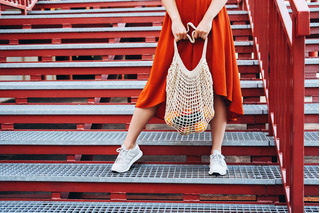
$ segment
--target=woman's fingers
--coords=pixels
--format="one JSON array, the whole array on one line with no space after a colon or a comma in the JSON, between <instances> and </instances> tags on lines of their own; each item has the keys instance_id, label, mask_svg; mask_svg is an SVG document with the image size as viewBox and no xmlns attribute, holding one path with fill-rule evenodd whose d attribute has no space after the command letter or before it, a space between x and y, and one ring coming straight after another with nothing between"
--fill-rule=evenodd
<instances>
[{"instance_id":1,"label":"woman's fingers","mask_svg":"<svg viewBox=\"0 0 320 213\"><path fill-rule=\"evenodd\" d=\"M178 41L184 39L188 38L187 37L187 32L185 31L181 31L179 32L178 32L174 34L175 36L175 40Z\"/></svg>"},{"instance_id":2,"label":"woman's fingers","mask_svg":"<svg viewBox=\"0 0 320 213\"><path fill-rule=\"evenodd\" d=\"M180 40L188 38L187 37L187 33L186 29L181 21L176 21L178 22L173 21L175 22L172 22L172 32L174 36L174 38L176 42Z\"/></svg>"},{"instance_id":3,"label":"woman's fingers","mask_svg":"<svg viewBox=\"0 0 320 213\"><path fill-rule=\"evenodd\" d=\"M211 22L207 22L201 21L197 27L195 31L195 38L200 38L205 39L207 38L209 33L210 33L212 27L212 23Z\"/></svg>"},{"instance_id":4,"label":"woman's fingers","mask_svg":"<svg viewBox=\"0 0 320 213\"><path fill-rule=\"evenodd\" d=\"M206 39L208 35L208 32L199 30L198 32L196 29L194 37L197 38L199 38Z\"/></svg>"}]
</instances>

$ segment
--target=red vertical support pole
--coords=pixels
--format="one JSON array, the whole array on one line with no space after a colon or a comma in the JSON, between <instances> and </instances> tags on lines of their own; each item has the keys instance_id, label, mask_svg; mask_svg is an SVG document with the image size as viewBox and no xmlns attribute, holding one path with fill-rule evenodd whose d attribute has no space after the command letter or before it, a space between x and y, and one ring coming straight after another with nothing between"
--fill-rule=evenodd
<instances>
[{"instance_id":1,"label":"red vertical support pole","mask_svg":"<svg viewBox=\"0 0 320 213\"><path fill-rule=\"evenodd\" d=\"M290 194L291 200L292 212L304 212L304 99L305 95L304 82L304 71L305 61L300 59L304 59L305 47L305 40L304 36L293 36L293 46L292 44L293 52L293 107L292 134L290 144L292 150L291 161L291 189ZM295 35L296 28L295 24L293 24L293 35ZM296 24L296 20L292 22Z\"/></svg>"},{"instance_id":2,"label":"red vertical support pole","mask_svg":"<svg viewBox=\"0 0 320 213\"><path fill-rule=\"evenodd\" d=\"M292 212L304 212L304 103L305 91L304 87L305 47L305 36L310 35L310 12L306 2L296 1L297 10L293 11L294 16L293 18L292 35L292 40L293 84L293 107L292 130L292 135L290 143L292 148L291 163L292 168L291 173L291 189L290 194L291 200Z\"/></svg>"},{"instance_id":3,"label":"red vertical support pole","mask_svg":"<svg viewBox=\"0 0 320 213\"><path fill-rule=\"evenodd\" d=\"M268 31L269 39L269 45L268 49L269 57L269 66L266 68L268 69L267 72L269 73L268 78L267 88L268 90L268 94L266 94L268 97L267 102L269 114L268 117L268 127L269 135L274 135L273 128L272 115L274 111L273 109L272 102L273 101L271 95L272 97L273 91L273 87L269 85L273 82L272 81L273 77L271 72L269 71L273 69L273 65L271 61L272 54L271 52L272 50L271 45L274 41L273 36L273 1L269 1L269 33Z\"/></svg>"}]
</instances>

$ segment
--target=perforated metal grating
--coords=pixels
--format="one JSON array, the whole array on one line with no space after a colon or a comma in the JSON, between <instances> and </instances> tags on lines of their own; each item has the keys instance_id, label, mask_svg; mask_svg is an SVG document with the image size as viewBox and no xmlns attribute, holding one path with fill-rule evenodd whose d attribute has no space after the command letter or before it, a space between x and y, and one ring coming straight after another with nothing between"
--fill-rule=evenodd
<instances>
[{"instance_id":1,"label":"perforated metal grating","mask_svg":"<svg viewBox=\"0 0 320 213\"><path fill-rule=\"evenodd\" d=\"M0 82L0 90L28 90L43 89L48 90L55 89L59 90L66 89L80 90L87 89L143 89L147 81L97 81L99 82L91 81L43 81L37 82L31 81L33 82ZM241 88L263 88L262 81L241 81Z\"/></svg>"},{"instance_id":2,"label":"perforated metal grating","mask_svg":"<svg viewBox=\"0 0 320 213\"><path fill-rule=\"evenodd\" d=\"M122 18L131 17L163 17L165 14L165 12L154 12L150 13L144 12L140 12L138 13L106 13L98 14L100 13L90 14L62 14L56 15L52 14L46 15L28 15L28 17L23 16L19 15L11 16L1 16L0 19L22 19L20 20L27 19L48 19L67 18L107 18L124 17Z\"/></svg>"},{"instance_id":3,"label":"perforated metal grating","mask_svg":"<svg viewBox=\"0 0 320 213\"><path fill-rule=\"evenodd\" d=\"M126 132L86 131L0 131L0 145L121 145L126 136ZM209 146L212 144L211 139L211 133L207 132L187 136L183 136L175 132L142 132L138 138L138 144L143 145L175 145L198 146ZM273 137L268 137L267 133L259 132L226 132L224 136L223 146L274 146ZM319 146L319 132L305 132L305 146Z\"/></svg>"},{"instance_id":4,"label":"perforated metal grating","mask_svg":"<svg viewBox=\"0 0 320 213\"><path fill-rule=\"evenodd\" d=\"M1 29L0 34L11 33L56 33L77 32L120 32L130 32L151 31L159 31L163 28L160 26L153 26L151 27L111 27L113 28L107 27L101 27L97 28L93 27L87 28L56 28L36 29ZM231 29L251 29L250 25L231 25Z\"/></svg>"},{"instance_id":5,"label":"perforated metal grating","mask_svg":"<svg viewBox=\"0 0 320 213\"><path fill-rule=\"evenodd\" d=\"M124 67L151 67L153 62L151 61L127 61L123 62L119 61L119 62L112 61L110 62L66 62L52 63L52 62L34 63L30 62L26 63L0 63L0 68L54 68L67 68L88 67L93 68L100 67L104 68L113 67L119 68ZM259 64L258 60L237 60L237 62L238 66L242 66L259 65Z\"/></svg>"},{"instance_id":6,"label":"perforated metal grating","mask_svg":"<svg viewBox=\"0 0 320 213\"><path fill-rule=\"evenodd\" d=\"M319 185L319 166L304 166L304 183L307 185Z\"/></svg>"},{"instance_id":7,"label":"perforated metal grating","mask_svg":"<svg viewBox=\"0 0 320 213\"><path fill-rule=\"evenodd\" d=\"M45 163L41 164L17 163L4 163L0 165L0 181L43 181L66 182L105 182L147 183L181 183L204 184L268 184L272 185L277 184L282 184L280 172L278 166L260 165L229 165L227 175L223 176L212 176L208 175L208 165L173 165L151 164L136 164L127 172L123 174L114 173L110 171L111 164L72 164L68 163L58 164L49 164ZM318 185L318 173L314 171L318 170L318 166L305 166L306 173L305 184L314 184Z\"/></svg>"},{"instance_id":8,"label":"perforated metal grating","mask_svg":"<svg viewBox=\"0 0 320 213\"><path fill-rule=\"evenodd\" d=\"M154 16L158 17L162 17L166 16L164 11L160 12L140 12L124 13L126 12L118 13L103 13L83 14L56 14L56 15L51 13L40 15L28 15L28 17L23 16L19 15L11 16L1 16L0 19L29 19L36 19L41 18L45 19L66 18L107 18L124 17L122 18L131 17L154 17ZM228 15L245 15L249 13L246 11L239 10L236 10L232 11L227 11Z\"/></svg>"},{"instance_id":9,"label":"perforated metal grating","mask_svg":"<svg viewBox=\"0 0 320 213\"><path fill-rule=\"evenodd\" d=\"M134 203L90 202L63 202L41 201L0 201L0 212L25 213L45 213L49 212L56 213L98 213L147 213L145 212L154 213L218 213L222 212L235 213L283 213L287 212L287 207L285 206L264 205L250 204L204 204L172 203ZM312 213L319 212L319 207L315 206L305 206L304 213Z\"/></svg>"},{"instance_id":10,"label":"perforated metal grating","mask_svg":"<svg viewBox=\"0 0 320 213\"><path fill-rule=\"evenodd\" d=\"M319 146L319 132L317 131L314 131L310 132L304 132L304 146ZM274 143L273 137L271 141L270 139L270 144L271 146L275 146L275 141Z\"/></svg>"},{"instance_id":11,"label":"perforated metal grating","mask_svg":"<svg viewBox=\"0 0 320 213\"><path fill-rule=\"evenodd\" d=\"M121 145L127 133L123 132L87 131L89 132L71 131L2 131L0 134L0 144L33 145ZM142 132L138 138L138 143L141 145L187 145L191 146L208 145L212 145L211 133L207 132L187 136L183 136L175 132ZM268 146L270 138L266 136L266 133L260 132L226 132L224 139L224 145L240 146L244 145L249 146Z\"/></svg>"},{"instance_id":12,"label":"perforated metal grating","mask_svg":"<svg viewBox=\"0 0 320 213\"><path fill-rule=\"evenodd\" d=\"M316 132L305 132L304 135L304 140L305 146L319 146L319 133L318 131Z\"/></svg>"},{"instance_id":13,"label":"perforated metal grating","mask_svg":"<svg viewBox=\"0 0 320 213\"><path fill-rule=\"evenodd\" d=\"M0 82L0 90L34 90L38 89L45 90L59 90L68 89L73 90L96 89L143 89L147 81L97 81L99 82L91 81L44 81L36 82ZM241 80L240 85L241 83L241 88L263 88L262 81L251 81ZM307 79L305 82L305 88L311 88L315 87L319 88L319 80ZM98 47L101 47L100 43Z\"/></svg>"}]
</instances>

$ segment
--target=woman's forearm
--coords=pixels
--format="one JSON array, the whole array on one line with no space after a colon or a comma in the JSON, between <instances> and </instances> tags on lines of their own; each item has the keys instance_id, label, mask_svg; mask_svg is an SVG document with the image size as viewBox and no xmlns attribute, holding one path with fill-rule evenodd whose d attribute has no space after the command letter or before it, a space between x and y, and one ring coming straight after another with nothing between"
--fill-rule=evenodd
<instances>
[{"instance_id":1,"label":"woman's forearm","mask_svg":"<svg viewBox=\"0 0 320 213\"><path fill-rule=\"evenodd\" d=\"M212 1L203 18L204 21L207 21L212 22L213 20L225 5L227 2L227 0L212 0Z\"/></svg>"},{"instance_id":2,"label":"woman's forearm","mask_svg":"<svg viewBox=\"0 0 320 213\"><path fill-rule=\"evenodd\" d=\"M225 5L227 1L228 0L212 0L210 5L201 21L197 27L194 34L195 38L201 38L206 39L211 30L213 20Z\"/></svg>"},{"instance_id":3,"label":"woman's forearm","mask_svg":"<svg viewBox=\"0 0 320 213\"><path fill-rule=\"evenodd\" d=\"M162 2L166 10L172 21L181 21L181 20L178 9L177 8L176 1L174 0L162 0Z\"/></svg>"},{"instance_id":4,"label":"woman's forearm","mask_svg":"<svg viewBox=\"0 0 320 213\"><path fill-rule=\"evenodd\" d=\"M186 39L187 37L187 33L186 29L181 20L181 18L179 12L177 8L176 1L174 0L162 0L164 6L165 6L167 13L171 19L172 21L172 25L171 29L174 36L175 41L178 41L182 39Z\"/></svg>"}]
</instances>

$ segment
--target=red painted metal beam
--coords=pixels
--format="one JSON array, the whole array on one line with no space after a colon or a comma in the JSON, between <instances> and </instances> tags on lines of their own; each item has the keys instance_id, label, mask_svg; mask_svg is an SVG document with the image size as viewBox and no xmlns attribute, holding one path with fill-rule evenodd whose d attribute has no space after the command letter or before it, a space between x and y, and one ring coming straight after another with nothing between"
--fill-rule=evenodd
<instances>
[{"instance_id":1,"label":"red painted metal beam","mask_svg":"<svg viewBox=\"0 0 320 213\"><path fill-rule=\"evenodd\" d=\"M22 97L26 98L62 98L81 97L85 98L96 97L138 97L142 89L113 89L84 89L82 90L0 90L0 96L4 98L4 97L13 98L18 98ZM250 97L254 97L259 98L264 95L262 89L257 88L255 89L242 89L242 94L244 98Z\"/></svg>"},{"instance_id":2,"label":"red painted metal beam","mask_svg":"<svg viewBox=\"0 0 320 213\"><path fill-rule=\"evenodd\" d=\"M109 38L140 38L155 37L159 37L160 31L161 30L157 31L134 31L134 33L130 32L123 32L119 31L111 32L104 31L100 32L54 32L44 33L46 32L38 33L26 33L2 33L1 36L0 40L10 40L14 39L21 40L28 40L51 39L57 38L64 39L97 39L104 38L102 39Z\"/></svg>"},{"instance_id":3,"label":"red painted metal beam","mask_svg":"<svg viewBox=\"0 0 320 213\"><path fill-rule=\"evenodd\" d=\"M88 123L119 123L126 124L130 122L132 115L128 115L11 115L13 116L7 115L0 115L0 123L47 123ZM231 121L230 124L265 124L268 120L267 115L245 115L240 117L237 121ZM164 121L155 117L148 123L155 123L164 124Z\"/></svg>"},{"instance_id":4,"label":"red painted metal beam","mask_svg":"<svg viewBox=\"0 0 320 213\"><path fill-rule=\"evenodd\" d=\"M111 32L104 31L106 32L51 32L47 33L43 32L39 33L33 33L31 31L24 33L1 33L0 40L30 40L49 39L53 39L57 38L64 39L94 39L117 38L142 38L155 37L159 37L160 30L156 31L134 31L134 33L130 32L123 32L119 31ZM234 37L243 36L251 36L251 29L233 29L232 32Z\"/></svg>"},{"instance_id":5,"label":"red painted metal beam","mask_svg":"<svg viewBox=\"0 0 320 213\"><path fill-rule=\"evenodd\" d=\"M33 191L56 192L104 192L117 193L121 192L132 193L157 193L174 194L178 193L199 194L230 194L263 195L267 196L274 195L283 195L283 187L280 185L250 185L250 188L248 185L220 184L222 185L214 184L192 184L151 184L143 183L139 184L135 183L102 183L70 182L26 182L19 182L21 181L10 182L4 181L0 186L0 191ZM312 189L316 187L311 187Z\"/></svg>"},{"instance_id":6,"label":"red painted metal beam","mask_svg":"<svg viewBox=\"0 0 320 213\"><path fill-rule=\"evenodd\" d=\"M111 74L130 74L149 73L152 66L148 67L97 67L91 66L93 67L82 67L70 68L66 67L42 68L27 67L15 68L0 68L0 75L88 75ZM259 72L259 67L255 65L247 65L243 66L239 66L239 72L242 73L249 74L247 73L258 74ZM53 62L58 64L60 62Z\"/></svg>"},{"instance_id":7,"label":"red painted metal beam","mask_svg":"<svg viewBox=\"0 0 320 213\"><path fill-rule=\"evenodd\" d=\"M293 30L295 30L296 34L297 37L304 36L306 36L310 34L310 12L307 3L304 1L292 0L288 0L290 1L290 3L295 21L296 22Z\"/></svg>"},{"instance_id":8,"label":"red painted metal beam","mask_svg":"<svg viewBox=\"0 0 320 213\"><path fill-rule=\"evenodd\" d=\"M116 149L121 145L111 145L105 144L107 145L0 145L0 154L54 154L61 155L72 154L95 155L117 155ZM162 146L149 144L151 145L140 145L140 147L143 151L145 156L146 155L209 155L210 153L211 146L182 146L166 145ZM224 155L241 156L276 156L276 151L274 147L258 146L223 146L222 149Z\"/></svg>"},{"instance_id":9,"label":"red painted metal beam","mask_svg":"<svg viewBox=\"0 0 320 213\"><path fill-rule=\"evenodd\" d=\"M156 51L156 47L137 47L139 48L133 47L105 48L94 48L96 47L88 48L78 48L70 49L72 48L64 49L57 49L57 45L55 45L54 49L49 46L46 48L42 47L41 49L37 49L19 50L7 49L9 50L0 50L0 55L7 57L15 57L38 56L86 56L91 55L89 56L98 55L154 55L155 51ZM251 54L253 50L252 46L236 46L235 49L238 54L245 53L249 53Z\"/></svg>"}]
</instances>

